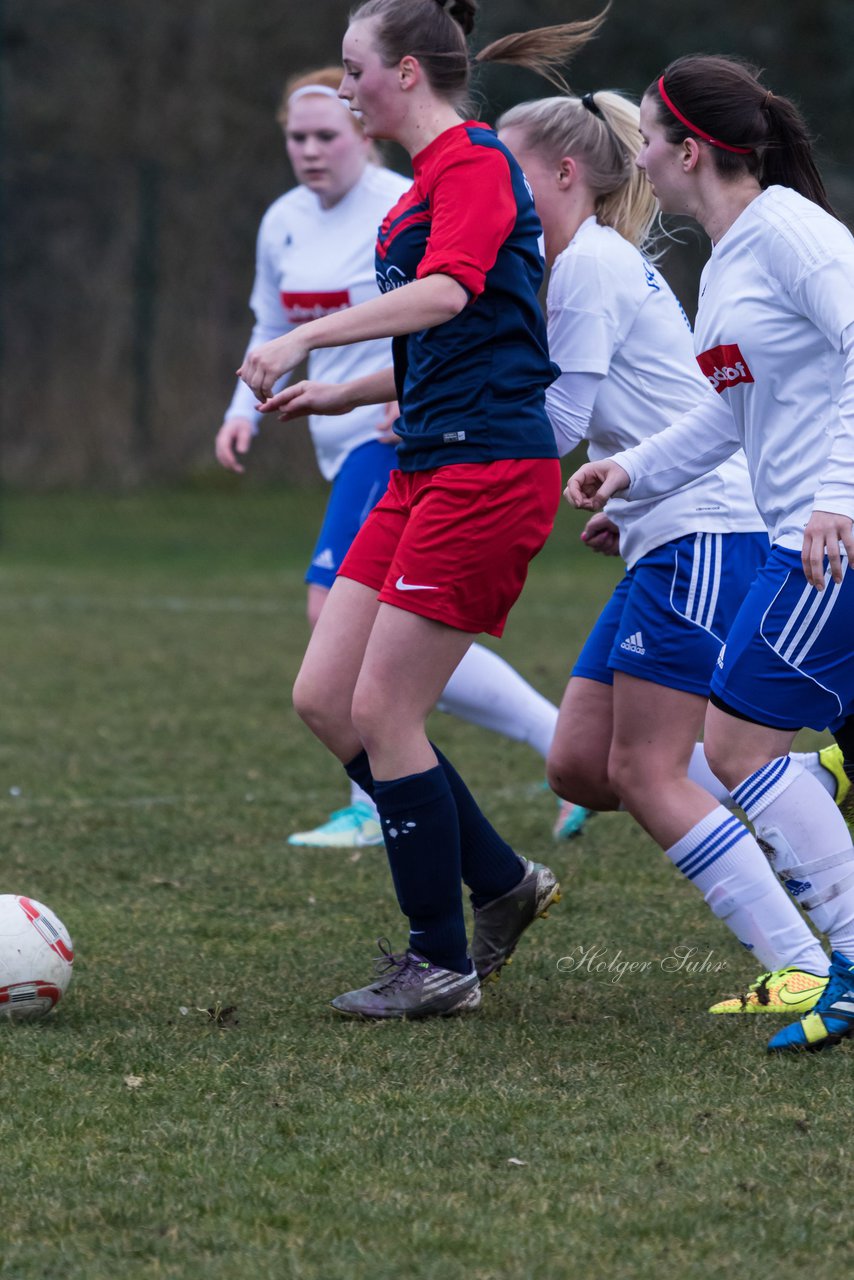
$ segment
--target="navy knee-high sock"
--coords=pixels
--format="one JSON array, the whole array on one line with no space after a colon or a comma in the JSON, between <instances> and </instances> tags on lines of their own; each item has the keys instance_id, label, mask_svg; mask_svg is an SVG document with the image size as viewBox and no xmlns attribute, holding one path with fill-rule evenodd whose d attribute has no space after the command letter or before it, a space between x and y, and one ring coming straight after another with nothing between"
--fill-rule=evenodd
<instances>
[{"instance_id":1,"label":"navy knee-high sock","mask_svg":"<svg viewBox=\"0 0 854 1280\"><path fill-rule=\"evenodd\" d=\"M347 775L373 799L375 786L367 753L362 749L350 762L344 765Z\"/></svg>"},{"instance_id":2,"label":"navy knee-high sock","mask_svg":"<svg viewBox=\"0 0 854 1280\"><path fill-rule=\"evenodd\" d=\"M464 782L451 763L435 745L431 743L447 780L457 808L460 836L461 874L463 880L470 890L472 905L479 907L511 890L520 880L524 872L520 859L486 819ZM362 751L346 766L347 774L370 795L375 796L375 786L366 752Z\"/></svg>"},{"instance_id":3,"label":"navy knee-high sock","mask_svg":"<svg viewBox=\"0 0 854 1280\"><path fill-rule=\"evenodd\" d=\"M455 801L441 765L422 773L388 781L373 781L364 751L346 766L348 774L373 796L379 813L390 868L399 906L410 922L409 947L441 967L463 973L470 972L460 884L460 834ZM369 778L372 787L364 785Z\"/></svg>"},{"instance_id":4,"label":"navy knee-high sock","mask_svg":"<svg viewBox=\"0 0 854 1280\"><path fill-rule=\"evenodd\" d=\"M431 743L447 779L457 807L461 836L461 863L462 879L470 890L472 905L477 908L510 891L523 877L524 869L518 856L489 823L463 780L454 767L435 744Z\"/></svg>"}]
</instances>

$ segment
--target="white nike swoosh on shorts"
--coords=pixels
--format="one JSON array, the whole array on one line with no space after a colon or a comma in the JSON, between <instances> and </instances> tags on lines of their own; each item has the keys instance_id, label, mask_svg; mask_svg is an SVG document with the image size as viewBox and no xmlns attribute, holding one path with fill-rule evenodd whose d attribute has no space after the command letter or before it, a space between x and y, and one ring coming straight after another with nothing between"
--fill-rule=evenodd
<instances>
[{"instance_id":1,"label":"white nike swoosh on shorts","mask_svg":"<svg viewBox=\"0 0 854 1280\"><path fill-rule=\"evenodd\" d=\"M432 586L406 583L402 574L395 584L396 589L402 591L427 590L438 590L438 587Z\"/></svg>"}]
</instances>

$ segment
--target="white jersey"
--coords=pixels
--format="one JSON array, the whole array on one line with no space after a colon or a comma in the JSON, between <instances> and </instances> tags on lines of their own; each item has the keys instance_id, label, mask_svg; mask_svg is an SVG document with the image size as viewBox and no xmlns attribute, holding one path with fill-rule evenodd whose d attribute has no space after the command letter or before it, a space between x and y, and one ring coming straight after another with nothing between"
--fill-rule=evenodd
<instances>
[{"instance_id":1,"label":"white jersey","mask_svg":"<svg viewBox=\"0 0 854 1280\"><path fill-rule=\"evenodd\" d=\"M601 376L586 431L580 423L574 440L565 425L572 412L570 379L560 378L547 390L547 409L554 422L560 420L562 437L571 447L586 435L590 460L606 458L667 427L676 416L701 403L716 400L695 360L689 323L677 299L656 269L620 234L588 217L553 266L547 297L549 352L564 374L591 373ZM620 529L620 551L629 567L650 550L673 539L697 532L757 532L764 528L753 501L745 459L738 454L717 469L665 497L611 499L605 510Z\"/></svg>"},{"instance_id":2,"label":"white jersey","mask_svg":"<svg viewBox=\"0 0 854 1280\"><path fill-rule=\"evenodd\" d=\"M715 246L702 276L695 340L699 363L718 395L711 411L695 411L629 455L616 457L632 477L631 495L658 494L713 465L735 448L745 448L756 501L774 543L799 551L813 509L854 517L854 239L841 223L790 188L771 186L751 202Z\"/></svg>"},{"instance_id":3,"label":"white jersey","mask_svg":"<svg viewBox=\"0 0 854 1280\"><path fill-rule=\"evenodd\" d=\"M355 186L331 208L324 208L316 194L300 185L275 201L262 218L257 241L256 274L250 301L256 320L247 350L280 336L301 323L378 297L374 259L376 234L383 217L412 182L391 170L369 164ZM309 425L321 473L328 481L334 478L350 451L375 438L382 415L381 406L368 405L339 416L310 416ZM308 360L310 378L338 384L392 366L391 343L385 338L344 346L313 351ZM241 417L259 423L254 393L240 379L225 418ZM286 385L287 377L276 388Z\"/></svg>"}]
</instances>

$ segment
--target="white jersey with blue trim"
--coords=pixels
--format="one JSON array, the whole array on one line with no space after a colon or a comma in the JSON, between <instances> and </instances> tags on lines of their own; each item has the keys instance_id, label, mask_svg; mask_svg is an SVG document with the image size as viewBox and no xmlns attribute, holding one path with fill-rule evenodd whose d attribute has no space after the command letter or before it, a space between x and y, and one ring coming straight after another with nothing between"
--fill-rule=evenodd
<instances>
[{"instance_id":1,"label":"white jersey with blue trim","mask_svg":"<svg viewBox=\"0 0 854 1280\"><path fill-rule=\"evenodd\" d=\"M677 299L659 272L621 234L589 217L554 263L547 296L549 348L563 375L547 390L546 405L554 424L561 422L562 450L587 438L589 458L596 461L633 446L667 427L680 414L715 397L695 360L690 325ZM676 538L697 532L758 532L764 527L753 501L746 462L739 453L708 474L665 496L610 500L605 511L620 529L620 551L629 567L650 550ZM576 417L574 430L567 426L574 410L570 374L595 374L600 378L586 428Z\"/></svg>"},{"instance_id":2,"label":"white jersey with blue trim","mask_svg":"<svg viewBox=\"0 0 854 1280\"><path fill-rule=\"evenodd\" d=\"M842 223L790 188L771 186L749 204L715 246L702 275L695 341L699 363L717 394L717 403L690 412L658 437L615 459L628 470L631 496L659 494L714 465L738 447L745 449L757 504L773 542L793 550L801 549L804 529L814 509L854 517L854 238Z\"/></svg>"},{"instance_id":3,"label":"white jersey with blue trim","mask_svg":"<svg viewBox=\"0 0 854 1280\"><path fill-rule=\"evenodd\" d=\"M255 278L250 303L256 317L247 351L284 334L299 324L374 298L378 295L374 258L377 229L389 209L412 182L392 170L369 164L355 186L333 206L325 208L315 193L300 185L277 199L263 217L258 234ZM383 407L368 404L341 416L310 416L309 425L320 471L327 480L333 479L353 449L376 438ZM391 343L384 338L346 346L316 350L308 357L309 378L338 384L392 366ZM240 379L225 418L249 418L256 426L261 416L255 410L256 396ZM276 388L281 389L289 379L283 378Z\"/></svg>"}]
</instances>

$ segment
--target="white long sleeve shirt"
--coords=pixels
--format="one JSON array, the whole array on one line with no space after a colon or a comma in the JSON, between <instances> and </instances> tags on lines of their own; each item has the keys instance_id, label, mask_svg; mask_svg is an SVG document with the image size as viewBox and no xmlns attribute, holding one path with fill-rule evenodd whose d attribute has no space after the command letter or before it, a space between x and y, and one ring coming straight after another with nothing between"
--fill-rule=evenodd
<instances>
[{"instance_id":1,"label":"white long sleeve shirt","mask_svg":"<svg viewBox=\"0 0 854 1280\"><path fill-rule=\"evenodd\" d=\"M562 453L587 438L590 460L602 459L658 433L684 412L702 404L717 409L717 399L695 361L690 326L682 308L661 275L619 233L589 217L554 263L547 298L549 348L562 373L547 391L546 405ZM675 493L609 501L606 512L620 528L620 550L629 567L652 548L692 532L760 532L764 527L752 498L746 462L740 453L700 479L695 476Z\"/></svg>"},{"instance_id":2,"label":"white long sleeve shirt","mask_svg":"<svg viewBox=\"0 0 854 1280\"><path fill-rule=\"evenodd\" d=\"M263 216L258 235L255 279L250 301L256 319L247 351L282 335L301 323L361 303L378 295L374 256L377 230L383 217L412 182L391 170L369 164L357 184L334 206L325 209L316 195L301 185L278 198ZM320 471L327 480L333 479L351 451L376 437L383 407L368 404L341 416L310 416L309 425ZM310 378L338 384L392 366L390 341L380 339L341 347L320 349L311 353L308 364ZM256 396L240 379L224 419L247 418L257 426ZM286 385L287 377L278 384L278 389Z\"/></svg>"},{"instance_id":3,"label":"white long sleeve shirt","mask_svg":"<svg viewBox=\"0 0 854 1280\"><path fill-rule=\"evenodd\" d=\"M702 276L695 340L699 363L718 396L716 402L700 404L656 437L615 458L630 476L629 496L641 498L660 495L715 466L741 446L745 450L756 502L773 542L799 551L813 509L854 517L854 238L840 222L788 187L773 186L754 199L715 246Z\"/></svg>"}]
</instances>

